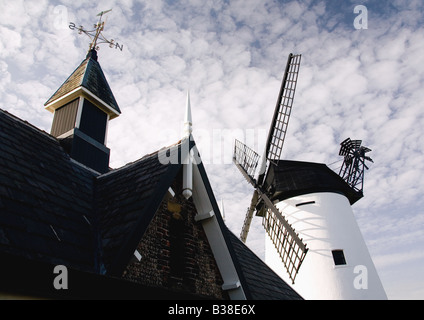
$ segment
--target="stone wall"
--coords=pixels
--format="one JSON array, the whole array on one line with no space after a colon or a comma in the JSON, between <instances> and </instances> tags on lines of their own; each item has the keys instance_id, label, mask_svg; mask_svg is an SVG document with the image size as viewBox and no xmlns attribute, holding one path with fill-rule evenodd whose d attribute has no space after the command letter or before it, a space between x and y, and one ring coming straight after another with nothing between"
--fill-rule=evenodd
<instances>
[{"instance_id":1,"label":"stone wall","mask_svg":"<svg viewBox=\"0 0 424 320\"><path fill-rule=\"evenodd\" d=\"M137 248L142 257L140 261L133 259L124 272L123 277L129 280L150 286L163 287L173 290L187 292L217 299L227 299L228 295L221 289L223 282L201 223L194 220L196 211L192 198L186 200L181 194L181 173L173 184L174 198L168 193L163 200L153 219L145 233Z\"/></svg>"}]
</instances>

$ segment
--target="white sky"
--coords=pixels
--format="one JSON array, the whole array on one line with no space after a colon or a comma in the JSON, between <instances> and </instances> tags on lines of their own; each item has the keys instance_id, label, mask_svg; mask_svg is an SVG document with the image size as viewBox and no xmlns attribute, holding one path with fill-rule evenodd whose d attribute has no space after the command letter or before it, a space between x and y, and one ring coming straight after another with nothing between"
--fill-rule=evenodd
<instances>
[{"instance_id":1,"label":"white sky","mask_svg":"<svg viewBox=\"0 0 424 320\"><path fill-rule=\"evenodd\" d=\"M422 59L424 48L424 4L421 0L367 1L354 0L308 1L231 0L103 1L99 4L85 1L14 1L0 2L0 107L49 132L53 116L42 106L85 57L90 39L67 27L70 21L89 29L97 20L96 13L111 8L103 35L124 45L123 51L102 45L98 53L100 62L123 114L109 124L108 145L111 150L111 167L118 167L179 140L182 133L186 91L190 89L194 135L218 202L224 200L226 223L235 234L239 234L253 191L231 162L233 139L240 139L262 154L287 57L290 52L303 54L293 111L283 152L284 159L331 163L338 160L339 143L348 137L360 140L373 151L369 154L375 162L366 173L363 199L352 207L389 298L394 299L424 299L424 182L424 106L424 66ZM255 218L247 243L259 256L263 257L263 234L260 218ZM368 9L368 29L356 29L354 23L357 18L353 8L362 4Z\"/></svg>"}]
</instances>

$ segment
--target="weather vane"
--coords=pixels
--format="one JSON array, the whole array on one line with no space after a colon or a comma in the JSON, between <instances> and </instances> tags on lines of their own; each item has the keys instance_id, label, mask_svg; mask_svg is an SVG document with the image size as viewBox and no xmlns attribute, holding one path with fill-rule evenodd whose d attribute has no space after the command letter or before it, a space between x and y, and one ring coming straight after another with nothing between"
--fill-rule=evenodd
<instances>
[{"instance_id":1,"label":"weather vane","mask_svg":"<svg viewBox=\"0 0 424 320\"><path fill-rule=\"evenodd\" d=\"M109 40L103 36L102 32L104 29L105 21L102 21L102 16L109 12L113 10L111 9L105 11L101 11L97 16L99 16L99 20L94 26L94 30L85 30L83 26L76 27L75 23L71 22L70 21L69 28L72 30L78 29L80 35L81 34L84 33L89 36L92 40L89 47L89 52L94 49L95 51L99 50L98 44L108 43L110 48L114 47L117 49L123 50L123 45L121 45L113 39Z\"/></svg>"}]
</instances>

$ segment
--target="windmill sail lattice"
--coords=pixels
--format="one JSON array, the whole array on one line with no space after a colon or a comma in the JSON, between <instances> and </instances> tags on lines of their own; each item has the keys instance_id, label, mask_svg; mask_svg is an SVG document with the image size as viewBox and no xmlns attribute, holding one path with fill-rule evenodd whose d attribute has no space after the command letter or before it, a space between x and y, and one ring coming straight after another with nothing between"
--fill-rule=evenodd
<instances>
[{"instance_id":1,"label":"windmill sail lattice","mask_svg":"<svg viewBox=\"0 0 424 320\"><path fill-rule=\"evenodd\" d=\"M259 155L254 151L238 140L236 138L235 143L233 161L242 174L251 185L256 188L257 187L256 182L254 178L254 174L259 160ZM252 198L251 203L247 211L243 225L241 234L240 239L245 243L248 234L253 216L254 211L258 201L258 194L256 190Z\"/></svg>"},{"instance_id":2,"label":"windmill sail lattice","mask_svg":"<svg viewBox=\"0 0 424 320\"><path fill-rule=\"evenodd\" d=\"M293 104L299 70L300 69L301 55L296 55L290 54L287 63L281 86L276 105L268 136L267 140L265 153L266 157L263 161L259 178L259 182L261 184L269 165L266 160L276 163L280 160L283 146L285 139Z\"/></svg>"},{"instance_id":3,"label":"windmill sail lattice","mask_svg":"<svg viewBox=\"0 0 424 320\"><path fill-rule=\"evenodd\" d=\"M236 138L235 143L234 154L233 159L235 163L242 173L245 176L249 183L253 184L254 176L255 171L259 160L259 155L253 150L238 140Z\"/></svg>"},{"instance_id":4,"label":"windmill sail lattice","mask_svg":"<svg viewBox=\"0 0 424 320\"><path fill-rule=\"evenodd\" d=\"M278 166L286 134L294 98L301 58L301 55L296 55L290 54L287 63L276 105L268 137L264 155L259 173L258 180L254 178L255 171L258 163L259 157L257 153L238 140L235 141L234 155L233 160L237 167L249 183L255 188L253 196L245 218L240 236L241 240L245 242L249 231L254 212L258 215L263 217L263 225L265 229L276 248L293 283L308 250L302 240L280 211L278 210L270 199L271 194L268 194L264 184L270 165Z\"/></svg>"},{"instance_id":5,"label":"windmill sail lattice","mask_svg":"<svg viewBox=\"0 0 424 320\"><path fill-rule=\"evenodd\" d=\"M279 161L286 134L294 98L301 58L301 55L290 55L285 74L282 83L279 96L277 101L277 105L271 126L272 130L270 132L268 139L267 158L270 160Z\"/></svg>"},{"instance_id":6,"label":"windmill sail lattice","mask_svg":"<svg viewBox=\"0 0 424 320\"><path fill-rule=\"evenodd\" d=\"M294 283L295 278L304 259L308 250L306 246L288 223L275 206L273 209L268 209L263 219L262 223L281 258L292 282Z\"/></svg>"}]
</instances>

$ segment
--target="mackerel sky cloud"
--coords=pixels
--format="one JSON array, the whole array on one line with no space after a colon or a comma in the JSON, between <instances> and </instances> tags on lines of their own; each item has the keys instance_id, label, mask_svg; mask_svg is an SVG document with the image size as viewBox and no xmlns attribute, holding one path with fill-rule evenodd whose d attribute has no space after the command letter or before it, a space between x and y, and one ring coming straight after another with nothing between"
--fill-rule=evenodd
<instances>
[{"instance_id":1,"label":"mackerel sky cloud","mask_svg":"<svg viewBox=\"0 0 424 320\"><path fill-rule=\"evenodd\" d=\"M420 1L335 0L275 1L269 0L161 1L103 1L99 4L85 1L16 1L0 2L0 107L46 131L50 131L52 115L42 106L85 57L91 39L68 27L71 21L88 29L97 21L96 15L103 10L113 9L107 16L104 35L124 46L122 51L101 44L98 54L100 63L123 114L109 125L107 146L111 149L111 167L119 167L181 139L186 93L190 89L194 135L218 202L223 200L227 225L235 234L239 235L252 191L231 161L231 151L234 138L245 141L258 152L262 154L288 54L303 54L294 106L283 152L284 159L325 163L335 170L340 166L339 143L348 137L360 140L373 151L369 154L374 161L365 177L364 198L354 205L353 209L388 296L393 299L424 299L424 254L424 182L424 66L422 59L424 48L424 3ZM255 217L247 244L262 258L264 234L260 218ZM367 9L367 29L357 29L355 7L362 5Z\"/></svg>"}]
</instances>

